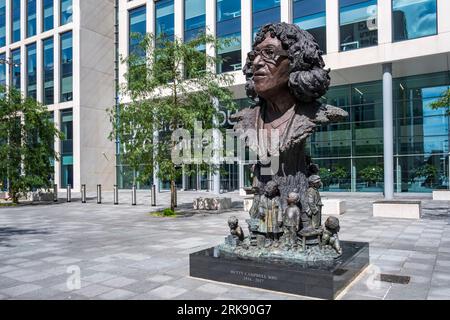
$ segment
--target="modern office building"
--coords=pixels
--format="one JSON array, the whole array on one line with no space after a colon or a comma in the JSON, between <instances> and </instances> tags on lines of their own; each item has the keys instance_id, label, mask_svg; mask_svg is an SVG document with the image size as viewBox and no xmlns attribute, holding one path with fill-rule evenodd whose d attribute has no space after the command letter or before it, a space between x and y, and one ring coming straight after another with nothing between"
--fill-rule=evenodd
<instances>
[{"instance_id":1,"label":"modern office building","mask_svg":"<svg viewBox=\"0 0 450 320\"><path fill-rule=\"evenodd\" d=\"M55 172L55 182L62 190L70 184L75 190L80 190L81 184L86 184L88 189L95 190L96 184L102 184L112 189L115 179L115 152L114 143L107 138L111 128L106 110L115 104L114 75L114 0L0 0L0 83L13 86L21 90L24 95L33 97L45 104L52 113L55 124L64 134L64 140L55 141L55 150L60 153L60 160L54 162Z\"/></svg>"},{"instance_id":2,"label":"modern office building","mask_svg":"<svg viewBox=\"0 0 450 320\"><path fill-rule=\"evenodd\" d=\"M235 76L234 92L237 103L243 108L249 104L244 91L245 79L241 71L242 64L251 48L252 38L257 29L266 23L283 21L297 24L313 34L323 50L326 67L331 69L332 86L323 101L343 108L350 113L346 122L322 127L310 138L308 149L313 160L320 165L325 190L355 192L383 192L385 182L387 192L429 192L438 188L449 189L449 118L444 109L435 110L430 107L450 86L450 20L447 16L450 9L450 0L158 0L132 0L119 3L119 53L126 56L134 44L129 35L134 32L166 33L182 39L189 39L194 31L200 29L222 38L232 37L240 39L222 52L215 52L227 60L216 68L218 72L232 72ZM221 191L236 190L250 185L249 165L236 159L235 164L222 166L226 173L221 175ZM208 189L210 176L199 171L196 175L183 177L178 186L188 189ZM118 162L118 181L123 188L129 185L128 177L133 175ZM223 111L222 124L230 126L227 111ZM120 70L121 82L127 66L121 65Z\"/></svg>"}]
</instances>

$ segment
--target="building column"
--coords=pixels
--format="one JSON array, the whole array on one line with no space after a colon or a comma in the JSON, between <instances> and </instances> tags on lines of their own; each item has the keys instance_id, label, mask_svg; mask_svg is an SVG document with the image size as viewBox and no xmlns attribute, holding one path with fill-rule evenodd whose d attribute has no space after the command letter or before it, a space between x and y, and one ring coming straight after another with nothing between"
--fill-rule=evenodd
<instances>
[{"instance_id":1,"label":"building column","mask_svg":"<svg viewBox=\"0 0 450 320\"><path fill-rule=\"evenodd\" d=\"M240 161L238 161L238 165L239 179L239 190L240 194L245 194L243 188L244 190L244 164Z\"/></svg>"},{"instance_id":2,"label":"building column","mask_svg":"<svg viewBox=\"0 0 450 320\"><path fill-rule=\"evenodd\" d=\"M392 5L391 1L378 1L377 8L377 16L378 38L378 44L391 43L392 41Z\"/></svg>"},{"instance_id":3,"label":"building column","mask_svg":"<svg viewBox=\"0 0 450 320\"><path fill-rule=\"evenodd\" d=\"M241 57L242 65L243 67L247 59L247 54L251 51L252 41L252 1L246 0L241 0Z\"/></svg>"},{"instance_id":4,"label":"building column","mask_svg":"<svg viewBox=\"0 0 450 320\"><path fill-rule=\"evenodd\" d=\"M281 10L280 14L280 18L281 22L292 23L293 15L292 16L293 6L293 0L281 0L280 3L280 10Z\"/></svg>"},{"instance_id":5,"label":"building column","mask_svg":"<svg viewBox=\"0 0 450 320\"><path fill-rule=\"evenodd\" d=\"M384 195L386 200L393 199L394 189L393 191L394 179L393 147L393 110L392 77L392 63L386 63L382 65L383 79L383 122L384 144Z\"/></svg>"},{"instance_id":6,"label":"building column","mask_svg":"<svg viewBox=\"0 0 450 320\"><path fill-rule=\"evenodd\" d=\"M338 1L334 0L326 0L326 32L327 54L340 52L339 51L339 5Z\"/></svg>"}]
</instances>

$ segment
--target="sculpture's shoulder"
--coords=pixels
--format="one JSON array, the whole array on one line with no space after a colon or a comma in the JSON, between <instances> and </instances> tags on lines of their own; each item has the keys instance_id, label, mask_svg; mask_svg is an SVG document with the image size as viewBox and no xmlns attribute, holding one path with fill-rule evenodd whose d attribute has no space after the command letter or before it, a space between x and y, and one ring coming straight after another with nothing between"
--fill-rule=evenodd
<instances>
[{"instance_id":1,"label":"sculpture's shoulder","mask_svg":"<svg viewBox=\"0 0 450 320\"><path fill-rule=\"evenodd\" d=\"M253 107L248 107L243 109L236 113L231 115L230 118L231 121L236 122L234 126L235 131L236 130L241 130L256 129L256 120L260 112L260 106L251 106Z\"/></svg>"},{"instance_id":2,"label":"sculpture's shoulder","mask_svg":"<svg viewBox=\"0 0 450 320\"><path fill-rule=\"evenodd\" d=\"M348 112L338 107L326 104L320 104L318 107L314 117L312 119L314 122L323 124L324 123L334 122L338 122L343 120L348 117Z\"/></svg>"}]
</instances>

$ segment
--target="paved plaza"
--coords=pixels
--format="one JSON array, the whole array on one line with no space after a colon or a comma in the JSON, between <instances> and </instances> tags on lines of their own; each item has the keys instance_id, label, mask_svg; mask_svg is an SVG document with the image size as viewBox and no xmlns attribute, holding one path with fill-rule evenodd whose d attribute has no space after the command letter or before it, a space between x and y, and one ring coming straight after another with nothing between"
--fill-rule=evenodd
<instances>
[{"instance_id":1,"label":"paved plaza","mask_svg":"<svg viewBox=\"0 0 450 320\"><path fill-rule=\"evenodd\" d=\"M242 210L242 200L237 193L231 194L235 207L233 212L188 215L175 218L159 218L148 213L156 208L150 206L150 198L148 192L138 192L138 206L130 206L130 191L122 191L119 205L113 205L110 193L105 193L103 203L98 205L91 194L87 204L82 204L75 193L73 203L65 203L62 198L58 204L52 204L12 207L0 207L0 299L243 299L307 299L309 298L189 278L189 253L220 244L228 233L227 218L235 214L242 223L248 214ZM449 201L433 201L427 196L423 197L424 217L420 220L403 220L372 217L372 202L380 196L357 196L341 195L347 202L347 212L341 216L341 240L370 241L370 267L354 281L351 287L340 295L339 299L450 299L450 246ZM409 284L402 284L378 281L378 273L411 276ZM209 194L197 192L178 192L179 209L191 207L192 198ZM161 193L157 203L168 203L169 193Z\"/></svg>"}]
</instances>

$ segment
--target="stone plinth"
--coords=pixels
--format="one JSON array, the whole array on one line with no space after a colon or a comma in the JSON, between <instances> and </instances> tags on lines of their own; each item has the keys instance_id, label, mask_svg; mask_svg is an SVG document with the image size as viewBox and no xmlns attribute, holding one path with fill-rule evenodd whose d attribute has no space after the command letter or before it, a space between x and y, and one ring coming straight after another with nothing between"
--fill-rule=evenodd
<instances>
[{"instance_id":1,"label":"stone plinth","mask_svg":"<svg viewBox=\"0 0 450 320\"><path fill-rule=\"evenodd\" d=\"M196 210L219 210L230 209L232 205L232 203L231 198L196 198L193 202L193 209Z\"/></svg>"},{"instance_id":2,"label":"stone plinth","mask_svg":"<svg viewBox=\"0 0 450 320\"><path fill-rule=\"evenodd\" d=\"M409 219L420 219L421 215L421 201L415 201L387 200L380 201L373 202L373 216L376 217L398 218Z\"/></svg>"},{"instance_id":3,"label":"stone plinth","mask_svg":"<svg viewBox=\"0 0 450 320\"><path fill-rule=\"evenodd\" d=\"M346 204L345 200L335 199L322 199L323 206L322 209L322 214L329 215L339 215L343 214L346 210Z\"/></svg>"},{"instance_id":4,"label":"stone plinth","mask_svg":"<svg viewBox=\"0 0 450 320\"><path fill-rule=\"evenodd\" d=\"M437 190L433 191L433 200L437 200L450 201L450 190Z\"/></svg>"},{"instance_id":5,"label":"stone plinth","mask_svg":"<svg viewBox=\"0 0 450 320\"><path fill-rule=\"evenodd\" d=\"M357 276L369 265L369 243L342 241L343 255L339 258L326 261L321 261L298 263L292 263L280 261L258 261L246 260L228 255L222 255L218 248L214 247L190 254L190 276L194 277L252 287L324 299L334 299Z\"/></svg>"}]
</instances>

